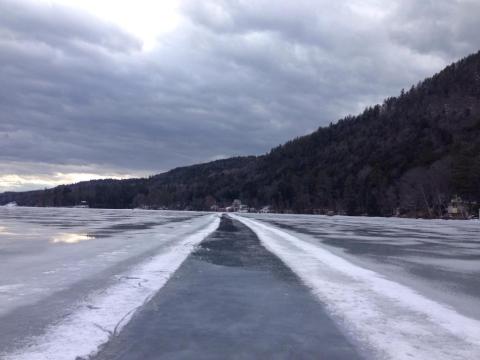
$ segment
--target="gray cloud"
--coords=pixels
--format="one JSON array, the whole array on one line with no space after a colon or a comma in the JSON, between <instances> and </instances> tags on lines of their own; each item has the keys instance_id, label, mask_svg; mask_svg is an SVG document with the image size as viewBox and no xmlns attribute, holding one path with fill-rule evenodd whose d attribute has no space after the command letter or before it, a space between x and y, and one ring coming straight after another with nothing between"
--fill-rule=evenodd
<instances>
[{"instance_id":1,"label":"gray cloud","mask_svg":"<svg viewBox=\"0 0 480 360\"><path fill-rule=\"evenodd\" d=\"M478 19L480 12L480 2L475 0L429 1L422 1L406 0L398 8L398 12L389 30L392 38L404 46L423 54L437 53L444 58L454 58L478 49L479 43L477 35L480 31L480 23Z\"/></svg>"},{"instance_id":2,"label":"gray cloud","mask_svg":"<svg viewBox=\"0 0 480 360\"><path fill-rule=\"evenodd\" d=\"M183 20L175 31L161 38L154 50L143 52L139 41L130 35L85 13L61 6L47 6L31 1L0 0L0 118L0 174L32 174L43 170L83 168L95 173L136 174L156 173L174 167L231 155L258 154L293 137L304 134L392 95L478 48L480 5L475 0L399 1L364 0L280 2L269 0L251 2L235 1L183 1L182 6Z\"/></svg>"}]
</instances>

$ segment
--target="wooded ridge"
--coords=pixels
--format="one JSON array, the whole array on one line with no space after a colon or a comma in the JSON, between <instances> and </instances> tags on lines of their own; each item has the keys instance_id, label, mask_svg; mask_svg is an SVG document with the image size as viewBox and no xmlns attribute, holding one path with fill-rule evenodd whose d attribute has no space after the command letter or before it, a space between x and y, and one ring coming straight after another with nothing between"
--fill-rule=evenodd
<instances>
[{"instance_id":1,"label":"wooded ridge","mask_svg":"<svg viewBox=\"0 0 480 360\"><path fill-rule=\"evenodd\" d=\"M290 141L261 156L238 157L174 169L168 172L143 179L113 180L97 180L61 186L46 190L0 194L0 205L15 201L18 205L39 206L73 206L85 200L90 207L113 208L154 208L204 210L230 205L234 199L239 199L250 207L258 209L266 205L279 212L362 214L381 216L402 215L407 216L440 217L445 215L451 198L460 196L462 204L471 214L477 212L480 200L480 51L457 62L398 96L386 99L383 104L370 107L358 116L349 116L327 127L322 127L313 133Z\"/></svg>"}]
</instances>

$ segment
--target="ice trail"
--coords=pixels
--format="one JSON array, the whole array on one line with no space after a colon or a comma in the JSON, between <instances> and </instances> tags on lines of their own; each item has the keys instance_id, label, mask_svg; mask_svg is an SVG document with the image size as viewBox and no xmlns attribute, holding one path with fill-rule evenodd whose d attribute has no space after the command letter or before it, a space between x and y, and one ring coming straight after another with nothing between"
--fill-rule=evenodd
<instances>
[{"instance_id":1,"label":"ice trail","mask_svg":"<svg viewBox=\"0 0 480 360\"><path fill-rule=\"evenodd\" d=\"M480 359L480 321L466 317L447 306L427 298L410 288L387 279L377 273L358 266L328 251L320 245L315 245L269 225L239 216L232 216L252 229L266 248L276 255L296 273L352 337L362 348L365 353L379 359L434 359L438 360L467 359Z\"/></svg>"},{"instance_id":2,"label":"ice trail","mask_svg":"<svg viewBox=\"0 0 480 360\"><path fill-rule=\"evenodd\" d=\"M119 278L119 283L106 289L86 303L77 311L70 315L59 323L51 326L43 336L33 338L29 340L26 346L9 354L0 354L0 358L8 360L45 360L49 359L62 360L84 359L95 354L101 345L105 343L120 330L130 319L136 310L151 298L167 281L199 243L218 228L221 219L216 215L209 215L209 220L202 229L171 246L167 251L153 256L148 262L140 264Z\"/></svg>"}]
</instances>

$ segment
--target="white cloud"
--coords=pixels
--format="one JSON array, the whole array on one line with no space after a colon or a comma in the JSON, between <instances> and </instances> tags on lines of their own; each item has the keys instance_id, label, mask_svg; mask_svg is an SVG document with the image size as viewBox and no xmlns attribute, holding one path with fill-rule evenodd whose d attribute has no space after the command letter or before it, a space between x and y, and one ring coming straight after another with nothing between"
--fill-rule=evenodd
<instances>
[{"instance_id":1,"label":"white cloud","mask_svg":"<svg viewBox=\"0 0 480 360\"><path fill-rule=\"evenodd\" d=\"M113 23L142 40L144 49L148 50L154 47L158 37L175 29L181 20L179 9L179 0L72 0L35 0L39 2L47 4L50 6L61 5L85 11L105 21Z\"/></svg>"},{"instance_id":2,"label":"white cloud","mask_svg":"<svg viewBox=\"0 0 480 360\"><path fill-rule=\"evenodd\" d=\"M49 188L64 184L69 184L96 179L124 179L133 177L128 175L114 175L87 173L55 173L42 176L42 175L5 174L0 176L0 192L7 191L24 191L45 188Z\"/></svg>"}]
</instances>

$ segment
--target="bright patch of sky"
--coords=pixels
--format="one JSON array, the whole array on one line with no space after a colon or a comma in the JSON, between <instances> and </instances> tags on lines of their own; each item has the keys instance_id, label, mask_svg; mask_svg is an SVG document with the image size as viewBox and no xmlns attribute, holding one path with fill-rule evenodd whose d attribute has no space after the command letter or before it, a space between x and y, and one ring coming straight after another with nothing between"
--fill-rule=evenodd
<instances>
[{"instance_id":1,"label":"bright patch of sky","mask_svg":"<svg viewBox=\"0 0 480 360\"><path fill-rule=\"evenodd\" d=\"M49 188L64 184L69 184L96 179L124 179L134 177L129 175L122 175L114 174L110 175L106 174L82 173L62 173L58 172L54 174L46 176L36 175L8 174L0 174L0 192L7 191L24 191L36 189L44 187L45 188Z\"/></svg>"},{"instance_id":2,"label":"bright patch of sky","mask_svg":"<svg viewBox=\"0 0 480 360\"><path fill-rule=\"evenodd\" d=\"M142 41L143 45L143 50L151 50L155 45L159 36L174 30L179 23L181 17L179 11L179 0L36 0L40 2L48 2L51 6L58 5L63 5L83 10L105 21L115 24L136 37Z\"/></svg>"}]
</instances>

